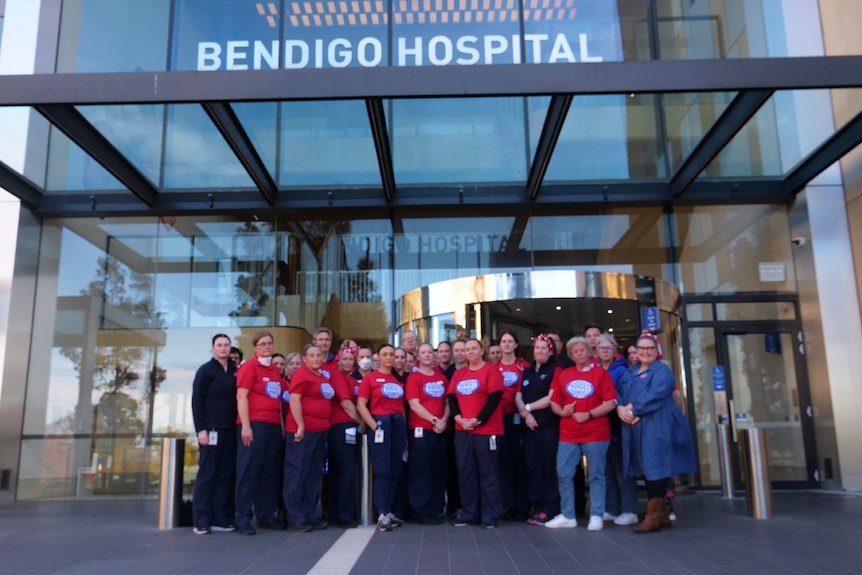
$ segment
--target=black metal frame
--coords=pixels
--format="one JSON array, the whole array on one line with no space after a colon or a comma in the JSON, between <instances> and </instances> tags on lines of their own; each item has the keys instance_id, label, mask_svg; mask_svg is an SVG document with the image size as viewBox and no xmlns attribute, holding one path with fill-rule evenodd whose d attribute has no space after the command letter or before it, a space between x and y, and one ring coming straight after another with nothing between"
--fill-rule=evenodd
<instances>
[{"instance_id":1,"label":"black metal frame","mask_svg":"<svg viewBox=\"0 0 862 575\"><path fill-rule=\"evenodd\" d=\"M526 208L556 208L581 204L675 205L735 203L788 203L804 185L862 141L862 114L858 115L784 177L764 178L710 179L702 177L705 168L776 90L852 87L862 87L862 56L690 61L635 61L598 63L430 67L395 67L328 69L84 74L53 74L0 77L0 106L32 106L132 191L49 193L0 162L0 183L41 217L253 212L274 208L294 211L298 217L320 217L320 210L357 217L380 217L382 208L395 220L412 211L436 212L442 215L488 211L518 214ZM430 186L397 186L392 165L392 150L384 110L385 98L412 98L524 96L551 95L548 113L525 184L509 183ZM638 181L545 183L544 176L573 97L577 94L730 92L739 93L696 148L670 178ZM281 188L267 169L230 105L234 102L318 100L364 99L381 175L381 185L346 188ZM167 193L150 183L74 106L133 104L197 103L203 107L256 185L248 190L224 189L179 190Z\"/></svg>"}]
</instances>

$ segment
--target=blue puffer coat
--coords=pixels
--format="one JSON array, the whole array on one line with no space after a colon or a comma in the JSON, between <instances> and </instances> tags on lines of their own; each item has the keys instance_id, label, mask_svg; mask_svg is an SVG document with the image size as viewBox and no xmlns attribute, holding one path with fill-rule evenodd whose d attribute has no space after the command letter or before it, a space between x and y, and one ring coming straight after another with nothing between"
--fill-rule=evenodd
<instances>
[{"instance_id":1,"label":"blue puffer coat","mask_svg":"<svg viewBox=\"0 0 862 575\"><path fill-rule=\"evenodd\" d=\"M675 384L675 376L667 366L659 361L655 361L642 373L638 375L639 363L634 364L622 377L617 386L620 406L632 403L634 414L641 419L634 425L622 424L623 467L626 478L642 474L649 480L657 480L696 470L696 460L690 428L682 411L675 405L672 395Z\"/></svg>"}]
</instances>

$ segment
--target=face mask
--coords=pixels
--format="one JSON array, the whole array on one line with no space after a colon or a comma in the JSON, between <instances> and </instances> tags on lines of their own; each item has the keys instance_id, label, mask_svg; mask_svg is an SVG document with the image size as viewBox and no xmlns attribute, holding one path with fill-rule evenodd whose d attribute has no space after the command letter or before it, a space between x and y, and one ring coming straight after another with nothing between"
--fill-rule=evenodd
<instances>
[{"instance_id":1,"label":"face mask","mask_svg":"<svg viewBox=\"0 0 862 575\"><path fill-rule=\"evenodd\" d=\"M272 361L272 357L271 356L269 357L258 357L259 362L264 366L270 366Z\"/></svg>"},{"instance_id":2,"label":"face mask","mask_svg":"<svg viewBox=\"0 0 862 575\"><path fill-rule=\"evenodd\" d=\"M372 360L369 358L365 357L361 359L360 359L358 363L360 369L366 371L370 369L372 364Z\"/></svg>"}]
</instances>

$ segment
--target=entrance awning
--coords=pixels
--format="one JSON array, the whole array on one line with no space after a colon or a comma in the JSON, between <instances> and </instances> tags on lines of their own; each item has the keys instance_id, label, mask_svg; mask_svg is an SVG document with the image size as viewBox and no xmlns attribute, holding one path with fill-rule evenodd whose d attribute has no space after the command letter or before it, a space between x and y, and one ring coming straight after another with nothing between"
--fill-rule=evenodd
<instances>
[{"instance_id":1,"label":"entrance awning","mask_svg":"<svg viewBox=\"0 0 862 575\"><path fill-rule=\"evenodd\" d=\"M395 213L510 212L581 204L585 207L619 204L787 203L814 178L862 142L862 56L475 66L31 75L0 77L0 107L34 111L30 134L45 135L45 177L27 176L0 162L0 184L40 216L217 214L279 209L301 216L380 214L381 208ZM850 108L835 114L830 128L798 138L796 120L810 104L815 111L828 110L839 91Z\"/></svg>"}]
</instances>

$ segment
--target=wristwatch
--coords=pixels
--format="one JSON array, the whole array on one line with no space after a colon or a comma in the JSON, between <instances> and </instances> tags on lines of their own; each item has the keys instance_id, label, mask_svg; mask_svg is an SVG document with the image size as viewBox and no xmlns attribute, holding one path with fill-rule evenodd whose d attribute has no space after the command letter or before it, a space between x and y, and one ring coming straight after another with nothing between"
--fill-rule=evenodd
<instances>
[{"instance_id":1,"label":"wristwatch","mask_svg":"<svg viewBox=\"0 0 862 575\"><path fill-rule=\"evenodd\" d=\"M595 417L594 416L592 412L590 411L588 411L588 419L591 420Z\"/></svg>"},{"instance_id":2,"label":"wristwatch","mask_svg":"<svg viewBox=\"0 0 862 575\"><path fill-rule=\"evenodd\" d=\"M432 425L436 425L437 421L438 423L438 418L434 417L432 417L431 421Z\"/></svg>"},{"instance_id":3,"label":"wristwatch","mask_svg":"<svg viewBox=\"0 0 862 575\"><path fill-rule=\"evenodd\" d=\"M530 402L525 405L525 408L528 413L532 411Z\"/></svg>"}]
</instances>

